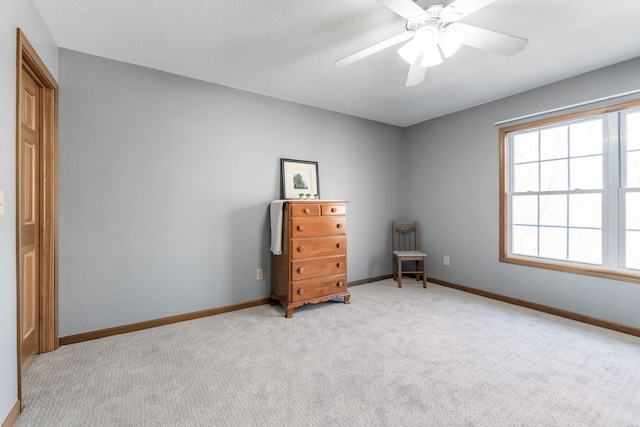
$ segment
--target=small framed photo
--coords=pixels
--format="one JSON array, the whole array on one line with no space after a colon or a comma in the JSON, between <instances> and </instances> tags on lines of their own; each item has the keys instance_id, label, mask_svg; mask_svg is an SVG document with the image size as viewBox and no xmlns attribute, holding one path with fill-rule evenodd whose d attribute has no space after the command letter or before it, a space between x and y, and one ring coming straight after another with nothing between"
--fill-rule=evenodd
<instances>
[{"instance_id":1,"label":"small framed photo","mask_svg":"<svg viewBox=\"0 0 640 427\"><path fill-rule=\"evenodd\" d=\"M295 199L305 198L320 199L319 181L318 162L288 159L281 158L281 199ZM304 195L301 198L300 194Z\"/></svg>"}]
</instances>

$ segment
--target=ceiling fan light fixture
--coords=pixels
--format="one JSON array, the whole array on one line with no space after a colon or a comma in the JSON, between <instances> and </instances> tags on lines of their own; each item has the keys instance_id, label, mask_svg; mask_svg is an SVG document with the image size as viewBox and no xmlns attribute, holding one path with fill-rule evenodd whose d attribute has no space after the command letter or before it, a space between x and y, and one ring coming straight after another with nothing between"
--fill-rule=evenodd
<instances>
[{"instance_id":1,"label":"ceiling fan light fixture","mask_svg":"<svg viewBox=\"0 0 640 427\"><path fill-rule=\"evenodd\" d=\"M452 24L440 30L440 35L438 45L443 54L445 58L448 58L455 54L461 46L464 40L464 35L459 29L459 24Z\"/></svg>"},{"instance_id":2,"label":"ceiling fan light fixture","mask_svg":"<svg viewBox=\"0 0 640 427\"><path fill-rule=\"evenodd\" d=\"M411 40L403 46L397 50L398 54L402 57L402 59L411 65L415 63L418 57L419 51L414 40Z\"/></svg>"},{"instance_id":3,"label":"ceiling fan light fixture","mask_svg":"<svg viewBox=\"0 0 640 427\"><path fill-rule=\"evenodd\" d=\"M415 64L419 54L428 52L432 50L437 46L440 35L438 29L430 25L426 25L415 30L413 38L398 50L399 55L410 65Z\"/></svg>"},{"instance_id":4,"label":"ceiling fan light fixture","mask_svg":"<svg viewBox=\"0 0 640 427\"><path fill-rule=\"evenodd\" d=\"M443 61L442 57L439 51L436 46L436 48L424 53L422 60L420 64L421 67L429 67L441 64Z\"/></svg>"}]
</instances>

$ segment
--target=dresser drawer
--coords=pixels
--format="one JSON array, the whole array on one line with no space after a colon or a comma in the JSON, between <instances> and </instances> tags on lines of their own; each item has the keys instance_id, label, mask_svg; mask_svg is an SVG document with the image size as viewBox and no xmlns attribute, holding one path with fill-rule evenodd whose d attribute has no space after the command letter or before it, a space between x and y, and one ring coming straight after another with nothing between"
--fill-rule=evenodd
<instances>
[{"instance_id":1,"label":"dresser drawer","mask_svg":"<svg viewBox=\"0 0 640 427\"><path fill-rule=\"evenodd\" d=\"M291 254L291 259L301 259L337 255L342 255L346 254L346 236L336 236L334 237L299 239L292 239L289 253Z\"/></svg>"},{"instance_id":2,"label":"dresser drawer","mask_svg":"<svg viewBox=\"0 0 640 427\"><path fill-rule=\"evenodd\" d=\"M309 203L290 203L291 215L293 217L299 217L320 216L321 212L321 208L319 204Z\"/></svg>"},{"instance_id":3,"label":"dresser drawer","mask_svg":"<svg viewBox=\"0 0 640 427\"><path fill-rule=\"evenodd\" d=\"M291 238L320 237L324 236L341 235L346 234L346 217L342 216L338 216L334 217L295 217L291 219Z\"/></svg>"},{"instance_id":4,"label":"dresser drawer","mask_svg":"<svg viewBox=\"0 0 640 427\"><path fill-rule=\"evenodd\" d=\"M295 281L319 277L346 274L346 256L338 256L336 257L332 257L317 259L301 260L291 261L291 281Z\"/></svg>"},{"instance_id":5,"label":"dresser drawer","mask_svg":"<svg viewBox=\"0 0 640 427\"><path fill-rule=\"evenodd\" d=\"M343 217L346 213L346 205L342 204L337 204L333 203L335 204L322 204L321 207L321 214L324 216L328 216L343 215Z\"/></svg>"},{"instance_id":6,"label":"dresser drawer","mask_svg":"<svg viewBox=\"0 0 640 427\"><path fill-rule=\"evenodd\" d=\"M347 287L346 275L337 275L339 276L325 277L298 281L292 283L292 293L291 297L293 302L326 296L334 295L334 294L346 291Z\"/></svg>"}]
</instances>

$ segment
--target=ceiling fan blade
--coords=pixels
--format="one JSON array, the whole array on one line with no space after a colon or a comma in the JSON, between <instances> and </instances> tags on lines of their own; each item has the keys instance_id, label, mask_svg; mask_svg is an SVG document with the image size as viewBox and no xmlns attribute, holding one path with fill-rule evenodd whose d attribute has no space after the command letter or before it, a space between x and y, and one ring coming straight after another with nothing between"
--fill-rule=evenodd
<instances>
[{"instance_id":1,"label":"ceiling fan blade","mask_svg":"<svg viewBox=\"0 0 640 427\"><path fill-rule=\"evenodd\" d=\"M417 58L419 59L410 67L406 82L406 87L411 87L420 84L424 81L426 73L427 67L421 67L420 64L421 58Z\"/></svg>"},{"instance_id":2,"label":"ceiling fan blade","mask_svg":"<svg viewBox=\"0 0 640 427\"><path fill-rule=\"evenodd\" d=\"M406 19L418 16L423 14L426 12L412 0L375 0L379 3Z\"/></svg>"},{"instance_id":3,"label":"ceiling fan blade","mask_svg":"<svg viewBox=\"0 0 640 427\"><path fill-rule=\"evenodd\" d=\"M483 8L496 1L497 0L455 0L446 7L453 7L456 13L458 13L464 16L468 15L482 8Z\"/></svg>"},{"instance_id":4,"label":"ceiling fan blade","mask_svg":"<svg viewBox=\"0 0 640 427\"><path fill-rule=\"evenodd\" d=\"M335 62L336 66L345 66L371 55L391 46L407 40L413 36L413 31L407 31L383 41L363 49L345 57Z\"/></svg>"},{"instance_id":5,"label":"ceiling fan blade","mask_svg":"<svg viewBox=\"0 0 640 427\"><path fill-rule=\"evenodd\" d=\"M460 24L460 30L464 35L463 44L469 46L480 49L493 52L507 56L512 56L524 49L528 42L527 39L499 32L465 24Z\"/></svg>"}]
</instances>

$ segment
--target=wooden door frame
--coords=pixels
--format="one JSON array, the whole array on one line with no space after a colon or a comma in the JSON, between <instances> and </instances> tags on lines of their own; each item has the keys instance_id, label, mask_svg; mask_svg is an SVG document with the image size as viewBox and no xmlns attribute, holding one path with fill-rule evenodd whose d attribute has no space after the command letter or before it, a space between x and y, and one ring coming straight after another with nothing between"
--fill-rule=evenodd
<instances>
[{"instance_id":1,"label":"wooden door frame","mask_svg":"<svg viewBox=\"0 0 640 427\"><path fill-rule=\"evenodd\" d=\"M19 160L19 148L21 137L20 111L22 107L20 92L22 85L22 70L28 70L42 91L40 113L41 121L40 134L41 142L39 166L40 170L39 229L40 244L39 253L39 299L38 303L39 327L38 353L53 351L59 346L58 333L58 259L57 199L58 107L58 84L19 27L17 31L16 98L16 233L17 313L17 343L18 355L17 361L18 383L18 401L22 402L21 371L21 297L19 264L18 260L20 247L21 233L19 222L21 211L19 200L20 196L20 179L22 166Z\"/></svg>"}]
</instances>

